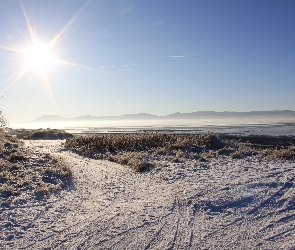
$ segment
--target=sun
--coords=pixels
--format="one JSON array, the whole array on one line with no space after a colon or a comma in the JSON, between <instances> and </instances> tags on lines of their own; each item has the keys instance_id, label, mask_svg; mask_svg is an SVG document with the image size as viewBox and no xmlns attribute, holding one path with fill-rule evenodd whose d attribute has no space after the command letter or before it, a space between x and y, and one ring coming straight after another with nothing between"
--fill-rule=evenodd
<instances>
[{"instance_id":1,"label":"sun","mask_svg":"<svg viewBox=\"0 0 295 250\"><path fill-rule=\"evenodd\" d=\"M26 57L26 65L27 69L32 69L40 71L42 70L42 71L47 69L51 66L56 63L57 60L54 57L49 46L36 44L37 45L30 46L25 49L24 53Z\"/></svg>"},{"instance_id":2,"label":"sun","mask_svg":"<svg viewBox=\"0 0 295 250\"><path fill-rule=\"evenodd\" d=\"M86 66L81 65L71 62L55 57L56 56L53 52L55 46L61 39L63 35L66 31L75 21L80 14L86 7L90 1L88 0L66 24L48 43L42 44L38 38L33 30L24 5L23 0L19 0L20 6L22 10L23 14L28 30L31 39L32 45L26 48L8 44L0 44L0 50L4 50L16 53L21 56L19 58L23 64L23 65L20 69L10 81L10 82L3 92L2 96L18 81L29 71L35 71L40 74L43 81L47 87L51 97L53 98L50 84L48 76L48 73L56 72L56 70L60 65L64 65L72 67L79 67L86 68Z\"/></svg>"}]
</instances>

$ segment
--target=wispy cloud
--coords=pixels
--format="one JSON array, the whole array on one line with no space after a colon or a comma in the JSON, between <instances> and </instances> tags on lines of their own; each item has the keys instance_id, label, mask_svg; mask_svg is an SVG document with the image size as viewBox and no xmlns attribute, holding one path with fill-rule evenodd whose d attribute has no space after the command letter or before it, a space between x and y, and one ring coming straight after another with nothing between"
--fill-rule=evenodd
<instances>
[{"instance_id":1,"label":"wispy cloud","mask_svg":"<svg viewBox=\"0 0 295 250\"><path fill-rule=\"evenodd\" d=\"M201 55L170 55L168 56L164 56L162 57L171 58L181 58L196 57L205 57Z\"/></svg>"},{"instance_id":2,"label":"wispy cloud","mask_svg":"<svg viewBox=\"0 0 295 250\"><path fill-rule=\"evenodd\" d=\"M131 4L130 6L124 7L120 9L120 14L125 15L131 12L134 8L133 4L132 6Z\"/></svg>"}]
</instances>

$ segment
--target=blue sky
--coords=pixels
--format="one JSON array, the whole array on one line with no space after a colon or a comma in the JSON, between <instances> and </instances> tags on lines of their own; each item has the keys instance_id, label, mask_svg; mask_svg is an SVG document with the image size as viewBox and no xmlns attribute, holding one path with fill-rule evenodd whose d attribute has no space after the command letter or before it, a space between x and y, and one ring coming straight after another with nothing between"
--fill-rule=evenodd
<instances>
[{"instance_id":1,"label":"blue sky","mask_svg":"<svg viewBox=\"0 0 295 250\"><path fill-rule=\"evenodd\" d=\"M288 109L295 110L294 94L295 90L295 35L294 31L295 15L295 1L229 0L188 0L184 1L178 0L100 0L85 1L79 0L22 0L2 0L0 5L0 92L4 95L0 102L0 107L12 122L31 120L43 115L54 114L69 117L84 115L118 115L143 112L160 115L164 115L176 112L191 112L204 110L225 111L274 110ZM32 45L32 34L40 44L48 44L55 38L51 50L52 56L59 59L60 63L41 70L29 68L25 70L27 57L19 51Z\"/></svg>"}]
</instances>

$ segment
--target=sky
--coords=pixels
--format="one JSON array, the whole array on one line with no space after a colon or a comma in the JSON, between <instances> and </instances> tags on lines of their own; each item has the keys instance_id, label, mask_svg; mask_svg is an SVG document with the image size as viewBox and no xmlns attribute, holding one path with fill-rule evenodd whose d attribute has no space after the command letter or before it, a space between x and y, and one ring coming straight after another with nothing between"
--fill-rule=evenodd
<instances>
[{"instance_id":1,"label":"sky","mask_svg":"<svg viewBox=\"0 0 295 250\"><path fill-rule=\"evenodd\" d=\"M295 110L294 94L295 90L295 34L294 30L295 16L295 1L291 0L185 0L94 0L90 1L78 0L0 0L0 95L0 108L11 122L28 121L44 115L57 115L68 117L87 115L102 116L144 113L159 115L166 115L177 112L212 111Z\"/></svg>"}]
</instances>

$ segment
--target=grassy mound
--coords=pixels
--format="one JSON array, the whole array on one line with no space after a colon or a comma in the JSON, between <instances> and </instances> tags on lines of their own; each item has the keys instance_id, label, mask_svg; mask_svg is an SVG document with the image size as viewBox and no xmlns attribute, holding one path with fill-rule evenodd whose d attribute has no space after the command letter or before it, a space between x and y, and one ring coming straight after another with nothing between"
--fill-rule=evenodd
<instances>
[{"instance_id":1,"label":"grassy mound","mask_svg":"<svg viewBox=\"0 0 295 250\"><path fill-rule=\"evenodd\" d=\"M16 129L11 132L16 135L16 137L20 139L31 140L37 140L39 139L48 140L65 139L73 137L73 135L64 131L65 130L51 129L47 128L49 129Z\"/></svg>"},{"instance_id":2,"label":"grassy mound","mask_svg":"<svg viewBox=\"0 0 295 250\"><path fill-rule=\"evenodd\" d=\"M15 137L9 135L2 130L0 130L0 205L4 206L13 201L16 202L26 202L26 200L32 197L46 195L53 191L62 189L70 179L72 175L71 169L60 159L54 157L48 154L38 154L31 152L24 148L22 142Z\"/></svg>"}]
</instances>

